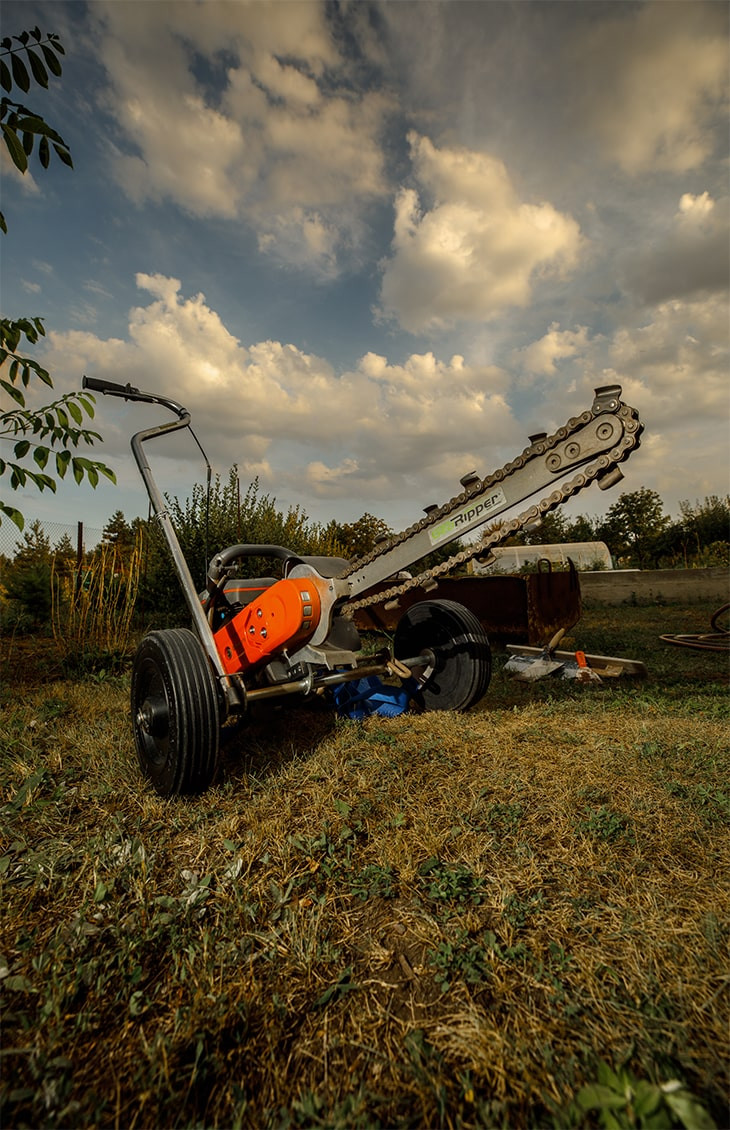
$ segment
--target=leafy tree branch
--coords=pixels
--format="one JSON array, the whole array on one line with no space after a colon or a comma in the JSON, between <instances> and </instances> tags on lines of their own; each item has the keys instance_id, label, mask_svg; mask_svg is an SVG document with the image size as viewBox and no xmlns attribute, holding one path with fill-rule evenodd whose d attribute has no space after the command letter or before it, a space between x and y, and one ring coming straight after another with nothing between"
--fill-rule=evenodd
<instances>
[{"instance_id":1,"label":"leafy tree branch","mask_svg":"<svg viewBox=\"0 0 730 1130\"><path fill-rule=\"evenodd\" d=\"M39 491L56 491L56 479L63 479L69 470L78 484L85 478L94 488L102 475L115 482L114 473L102 463L73 453L80 443L91 446L102 438L99 433L84 426L84 417L94 418L94 398L90 393L71 392L38 409L27 408L24 392L34 378L52 389L53 381L48 371L37 360L25 354L25 343L35 346L46 333L41 317L11 319L3 317L0 321L0 387L15 405L11 409L0 412L0 440L13 445L10 458L0 458L0 477L7 475L11 491L33 484ZM0 41L0 86L9 94L15 85L26 94L33 83L47 89L51 76L60 77L63 69L59 57L66 53L56 34L45 35L37 27ZM38 156L43 169L48 167L52 149L65 165L73 167L70 152L62 137L38 113L4 95L0 101L0 125L3 140L15 167L24 175L38 137ZM19 510L0 499L0 525L4 514L22 530L25 520ZM8 232L4 216L0 212L0 231Z\"/></svg>"}]
</instances>

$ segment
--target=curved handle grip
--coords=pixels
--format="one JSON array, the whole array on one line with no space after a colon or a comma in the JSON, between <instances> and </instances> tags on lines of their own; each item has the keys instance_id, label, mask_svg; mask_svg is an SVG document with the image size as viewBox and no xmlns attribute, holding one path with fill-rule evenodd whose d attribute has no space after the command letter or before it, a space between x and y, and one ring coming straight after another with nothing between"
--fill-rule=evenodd
<instances>
[{"instance_id":1,"label":"curved handle grip","mask_svg":"<svg viewBox=\"0 0 730 1130\"><path fill-rule=\"evenodd\" d=\"M89 377L84 375L82 379L82 388L108 395L116 396L131 401L160 404L176 414L182 419L189 416L186 408L172 400L163 396L143 391L129 384L123 385L103 379Z\"/></svg>"},{"instance_id":2,"label":"curved handle grip","mask_svg":"<svg viewBox=\"0 0 730 1130\"><path fill-rule=\"evenodd\" d=\"M108 395L122 396L128 400L148 399L148 394L141 393L139 389L128 384L126 386L102 379L90 377L84 375L82 379L82 388Z\"/></svg>"}]
</instances>

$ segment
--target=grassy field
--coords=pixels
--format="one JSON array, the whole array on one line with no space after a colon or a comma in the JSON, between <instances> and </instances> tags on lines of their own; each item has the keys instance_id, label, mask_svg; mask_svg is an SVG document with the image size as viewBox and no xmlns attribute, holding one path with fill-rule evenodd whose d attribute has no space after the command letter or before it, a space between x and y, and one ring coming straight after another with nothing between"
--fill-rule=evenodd
<instances>
[{"instance_id":1,"label":"grassy field","mask_svg":"<svg viewBox=\"0 0 730 1130\"><path fill-rule=\"evenodd\" d=\"M528 686L506 679L497 653L492 686L482 704L466 715L407 715L358 723L338 721L325 709L286 707L225 731L224 773L218 786L194 801L162 802L142 782L132 755L126 675L32 684L32 663L5 640L0 742L2 1118L3 1127L418 1127L727 1126L730 1049L730 768L727 656L672 648L658 640L663 632L706 632L712 607L696 605L587 610L567 646L645 660L650 678L585 686L551 680Z\"/></svg>"}]
</instances>

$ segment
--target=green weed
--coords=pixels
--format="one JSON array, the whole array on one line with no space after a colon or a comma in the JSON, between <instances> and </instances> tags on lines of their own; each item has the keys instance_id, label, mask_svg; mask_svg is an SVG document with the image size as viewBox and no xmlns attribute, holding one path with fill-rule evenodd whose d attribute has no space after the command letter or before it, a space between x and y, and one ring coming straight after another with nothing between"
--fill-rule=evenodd
<instances>
[{"instance_id":1,"label":"green weed","mask_svg":"<svg viewBox=\"0 0 730 1130\"><path fill-rule=\"evenodd\" d=\"M586 809L582 818L577 824L577 831L581 834L606 843L613 843L620 839L629 841L633 840L633 834L625 818L620 814L612 811L606 804L597 809Z\"/></svg>"},{"instance_id":2,"label":"green weed","mask_svg":"<svg viewBox=\"0 0 730 1130\"><path fill-rule=\"evenodd\" d=\"M716 1123L701 1102L676 1079L660 1084L635 1077L626 1067L615 1071L604 1063L598 1063L597 1082L582 1087L575 1096L575 1100L565 1112L565 1119L555 1123L556 1127L592 1125L592 1113L596 1112L601 1126L608 1130L674 1130L678 1126L691 1130L715 1130Z\"/></svg>"},{"instance_id":3,"label":"green weed","mask_svg":"<svg viewBox=\"0 0 730 1130\"><path fill-rule=\"evenodd\" d=\"M418 868L421 881L421 888L428 899L438 903L448 904L454 907L477 906L482 900L484 891L482 881L472 873L469 868L461 864L448 864L436 857L430 857Z\"/></svg>"},{"instance_id":4,"label":"green weed","mask_svg":"<svg viewBox=\"0 0 730 1130\"><path fill-rule=\"evenodd\" d=\"M478 939L471 939L466 931L460 931L453 940L443 939L436 948L428 951L428 961L435 971L435 979L442 993L447 993L453 982L459 980L470 985L480 984L489 977L489 961L483 945Z\"/></svg>"}]
</instances>

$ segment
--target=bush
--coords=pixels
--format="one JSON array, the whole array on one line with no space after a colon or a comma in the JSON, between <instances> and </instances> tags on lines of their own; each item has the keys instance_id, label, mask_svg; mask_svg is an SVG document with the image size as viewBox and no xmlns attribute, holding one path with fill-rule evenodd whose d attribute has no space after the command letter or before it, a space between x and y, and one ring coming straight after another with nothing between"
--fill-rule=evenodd
<instances>
[{"instance_id":1,"label":"bush","mask_svg":"<svg viewBox=\"0 0 730 1130\"><path fill-rule=\"evenodd\" d=\"M228 546L238 544L269 544L282 545L300 554L340 556L343 552L333 527L324 527L311 521L300 507L291 507L285 512L277 508L276 499L260 492L258 480L254 480L241 498L237 468L232 467L224 484L217 475L207 498L205 488L197 483L190 497L183 503L176 499L167 499L169 514L195 585L200 590L204 589L208 563L213 554ZM170 556L169 550L158 523L146 523L146 541L141 568L140 603L146 617L158 623L172 624L187 622L187 608ZM279 565L263 558L250 558L242 568L244 576L277 575Z\"/></svg>"}]
</instances>

